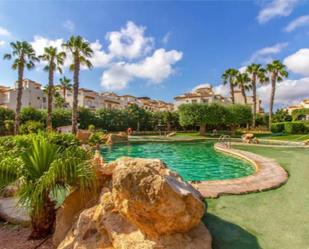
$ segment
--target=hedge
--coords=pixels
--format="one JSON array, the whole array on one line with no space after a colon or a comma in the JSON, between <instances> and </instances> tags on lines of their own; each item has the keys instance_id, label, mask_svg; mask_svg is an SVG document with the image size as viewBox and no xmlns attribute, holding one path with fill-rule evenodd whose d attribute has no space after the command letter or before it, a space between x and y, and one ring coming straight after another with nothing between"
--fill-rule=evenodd
<instances>
[{"instance_id":1,"label":"hedge","mask_svg":"<svg viewBox=\"0 0 309 249\"><path fill-rule=\"evenodd\" d=\"M271 126L271 131L274 133L285 132L289 134L301 134L307 132L308 132L308 128L307 128L305 123L303 122L282 122L278 123L273 123Z\"/></svg>"},{"instance_id":2,"label":"hedge","mask_svg":"<svg viewBox=\"0 0 309 249\"><path fill-rule=\"evenodd\" d=\"M294 121L298 120L299 116L302 115L309 115L309 108L305 108L301 109L297 109L292 111L292 117Z\"/></svg>"}]
</instances>

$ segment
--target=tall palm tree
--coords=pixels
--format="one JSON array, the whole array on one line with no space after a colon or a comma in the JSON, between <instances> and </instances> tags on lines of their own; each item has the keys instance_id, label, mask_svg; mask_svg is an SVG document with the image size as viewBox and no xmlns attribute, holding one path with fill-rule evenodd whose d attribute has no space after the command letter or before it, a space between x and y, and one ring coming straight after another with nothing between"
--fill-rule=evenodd
<instances>
[{"instance_id":1,"label":"tall palm tree","mask_svg":"<svg viewBox=\"0 0 309 249\"><path fill-rule=\"evenodd\" d=\"M271 76L271 93L270 97L269 114L269 128L271 127L272 121L273 107L274 103L274 99L275 95L276 87L277 82L281 82L283 79L288 77L288 73L286 70L286 66L278 60L274 60L274 61L266 66L267 72L269 72Z\"/></svg>"},{"instance_id":2,"label":"tall palm tree","mask_svg":"<svg viewBox=\"0 0 309 249\"><path fill-rule=\"evenodd\" d=\"M242 95L244 99L244 103L247 104L247 100L246 91L250 90L251 88L251 83L250 85L251 80L247 73L241 73L239 72L236 77L236 85L240 88Z\"/></svg>"},{"instance_id":3,"label":"tall palm tree","mask_svg":"<svg viewBox=\"0 0 309 249\"><path fill-rule=\"evenodd\" d=\"M70 70L73 71L73 99L72 122L72 133L76 135L77 129L77 115L78 101L79 79L80 66L82 65L87 67L88 68L92 68L92 65L89 59L90 58L91 58L93 54L93 50L91 49L90 44L86 41L80 36L71 36L69 40L65 43L64 42L63 47L67 49L72 55L73 59L73 63L70 67Z\"/></svg>"},{"instance_id":4,"label":"tall palm tree","mask_svg":"<svg viewBox=\"0 0 309 249\"><path fill-rule=\"evenodd\" d=\"M42 135L33 135L29 148L23 148L24 151L16 153L15 150L5 151L5 158L0 157L0 189L10 184L14 183L18 186L18 190L17 194L21 203L29 209L31 220L32 230L29 238L34 239L38 239L43 238L53 232L54 225L56 214L55 201L52 197L54 192L65 188L76 187L80 189L82 193L96 189L96 180L94 171L90 164L91 156L88 152L78 147L72 146L65 149L51 143L47 138Z\"/></svg>"},{"instance_id":5,"label":"tall palm tree","mask_svg":"<svg viewBox=\"0 0 309 249\"><path fill-rule=\"evenodd\" d=\"M253 92L253 120L252 125L254 129L256 126L256 105L257 107L256 94L257 84L258 82L263 83L268 80L267 79L266 75L266 70L263 68L261 64L257 64L253 63L254 64L249 65L246 70L249 75L250 73L251 77L251 84Z\"/></svg>"},{"instance_id":6,"label":"tall palm tree","mask_svg":"<svg viewBox=\"0 0 309 249\"><path fill-rule=\"evenodd\" d=\"M65 77L65 76L62 78L60 78L60 86L63 92L64 103L65 101L66 103L66 92L71 90L72 88L72 84L70 82L72 81L68 78Z\"/></svg>"},{"instance_id":7,"label":"tall palm tree","mask_svg":"<svg viewBox=\"0 0 309 249\"><path fill-rule=\"evenodd\" d=\"M12 53L10 54L5 54L3 58L7 60L12 60L10 59L14 58L14 61L12 65L13 70L17 70L18 72L17 88L16 115L15 114L14 132L16 134L18 134L19 130L20 120L20 114L22 103L23 84L24 70L26 67L29 71L35 67L35 62L39 62L39 58L36 55L34 50L31 45L28 42L24 41L17 41L15 42L11 42L10 45L12 49Z\"/></svg>"},{"instance_id":8,"label":"tall palm tree","mask_svg":"<svg viewBox=\"0 0 309 249\"><path fill-rule=\"evenodd\" d=\"M62 70L61 66L62 66L66 57L66 56L65 52L58 52L58 49L55 47L49 46L51 47L45 47L44 50L44 54L39 56L40 59L47 62L47 65L43 68L45 69L43 70L48 72L48 101L47 122L47 128L48 130L52 130L52 108L53 104L54 86L54 74L57 69L62 74Z\"/></svg>"},{"instance_id":9,"label":"tall palm tree","mask_svg":"<svg viewBox=\"0 0 309 249\"><path fill-rule=\"evenodd\" d=\"M237 70L233 68L229 68L224 72L222 76L223 82L224 85L229 84L230 88L230 92L233 105L234 103L235 105L234 87L235 87L237 72L238 74L238 70Z\"/></svg>"}]
</instances>

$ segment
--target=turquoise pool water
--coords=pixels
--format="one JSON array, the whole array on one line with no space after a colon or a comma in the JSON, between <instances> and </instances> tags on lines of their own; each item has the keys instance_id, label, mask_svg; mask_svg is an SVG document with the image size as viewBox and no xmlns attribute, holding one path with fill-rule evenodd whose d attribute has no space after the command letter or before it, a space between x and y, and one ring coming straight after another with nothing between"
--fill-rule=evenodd
<instances>
[{"instance_id":1,"label":"turquoise pool water","mask_svg":"<svg viewBox=\"0 0 309 249\"><path fill-rule=\"evenodd\" d=\"M177 172L186 180L214 180L236 178L251 175L255 170L248 162L217 152L213 149L213 143L207 142L190 142L162 143L157 142L155 143L148 142L146 143L137 143L121 144L103 147L101 151L103 156L106 161L111 161L123 156L147 158L158 158L164 161L168 166L168 167Z\"/></svg>"}]
</instances>

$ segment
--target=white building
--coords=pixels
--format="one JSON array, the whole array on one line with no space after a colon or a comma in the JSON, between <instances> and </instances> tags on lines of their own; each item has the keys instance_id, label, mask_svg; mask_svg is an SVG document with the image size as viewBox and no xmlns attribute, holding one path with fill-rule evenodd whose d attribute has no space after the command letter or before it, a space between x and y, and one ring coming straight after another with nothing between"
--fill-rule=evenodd
<instances>
[{"instance_id":1,"label":"white building","mask_svg":"<svg viewBox=\"0 0 309 249\"><path fill-rule=\"evenodd\" d=\"M292 105L286 108L286 111L287 109L289 115L292 115L292 112L295 110L307 108L309 109L309 99L305 99L303 100L297 105ZM302 120L309 120L309 115L307 114L306 114L301 117Z\"/></svg>"},{"instance_id":2,"label":"white building","mask_svg":"<svg viewBox=\"0 0 309 249\"><path fill-rule=\"evenodd\" d=\"M243 96L240 90L235 90L234 93L235 103L238 104L245 104L245 101ZM261 105L262 103L262 102L259 97L260 96L256 96L256 113L260 113L260 114L264 113L264 111ZM253 105L254 107L253 100L253 96L246 96L247 101L247 105L250 105L252 110L253 110Z\"/></svg>"},{"instance_id":3,"label":"white building","mask_svg":"<svg viewBox=\"0 0 309 249\"><path fill-rule=\"evenodd\" d=\"M213 102L222 103L227 103L230 101L219 94L216 94L213 90L212 86L207 86L209 87L203 87L199 88L192 92L186 93L183 94L175 97L174 108L177 110L179 106L183 104L196 103L215 103Z\"/></svg>"},{"instance_id":4,"label":"white building","mask_svg":"<svg viewBox=\"0 0 309 249\"><path fill-rule=\"evenodd\" d=\"M28 79L24 79L23 82L23 90L21 102L22 104L22 108L27 107L32 107L36 109L41 109L46 108L47 103L46 102L46 97L45 97L42 89L41 88L41 84L38 83L34 81ZM17 81L14 86L15 87L11 88L0 86L0 105L9 109L16 110L17 100Z\"/></svg>"}]
</instances>

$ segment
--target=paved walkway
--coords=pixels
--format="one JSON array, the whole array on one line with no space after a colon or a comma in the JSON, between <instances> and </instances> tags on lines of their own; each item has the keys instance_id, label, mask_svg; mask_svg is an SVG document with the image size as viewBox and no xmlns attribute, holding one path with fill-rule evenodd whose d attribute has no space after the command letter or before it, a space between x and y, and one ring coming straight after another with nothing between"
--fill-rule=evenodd
<instances>
[{"instance_id":1,"label":"paved walkway","mask_svg":"<svg viewBox=\"0 0 309 249\"><path fill-rule=\"evenodd\" d=\"M219 143L215 144L215 149L224 153L230 154L239 157L248 161L252 163L256 168L256 172L252 175L245 177L234 179L220 180L208 181L204 181L197 183L193 184L201 193L205 198L216 198L221 195L234 194L243 194L253 192L258 192L279 187L283 184L288 180L288 174L275 160L263 157L259 155L252 153L234 149L229 149Z\"/></svg>"}]
</instances>

